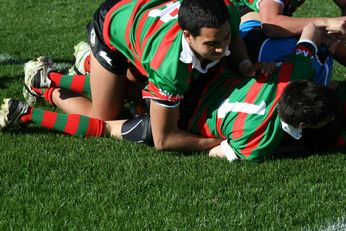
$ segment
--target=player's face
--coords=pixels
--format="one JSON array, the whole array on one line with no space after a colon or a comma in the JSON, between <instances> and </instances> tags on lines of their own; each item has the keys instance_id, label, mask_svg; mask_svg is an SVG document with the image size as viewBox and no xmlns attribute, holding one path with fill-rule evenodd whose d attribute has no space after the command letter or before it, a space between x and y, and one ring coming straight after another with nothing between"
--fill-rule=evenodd
<instances>
[{"instance_id":1,"label":"player's face","mask_svg":"<svg viewBox=\"0 0 346 231\"><path fill-rule=\"evenodd\" d=\"M230 44L231 38L231 30L230 25L227 21L219 28L214 28L204 27L200 29L200 35L195 37L191 35L188 31L184 31L184 36L186 40L197 57L202 62L206 60L215 61L221 59L224 55Z\"/></svg>"}]
</instances>

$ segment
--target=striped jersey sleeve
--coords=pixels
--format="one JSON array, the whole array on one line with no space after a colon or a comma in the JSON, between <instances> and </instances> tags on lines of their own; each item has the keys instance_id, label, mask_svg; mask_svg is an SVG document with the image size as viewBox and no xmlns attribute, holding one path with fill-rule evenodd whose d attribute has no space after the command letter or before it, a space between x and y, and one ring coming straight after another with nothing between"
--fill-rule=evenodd
<instances>
[{"instance_id":1,"label":"striped jersey sleeve","mask_svg":"<svg viewBox=\"0 0 346 231\"><path fill-rule=\"evenodd\" d=\"M189 86L190 82L199 75L190 63L184 63L179 60L182 49L182 41L183 35L177 19L181 0L123 0L116 4L106 16L104 34L105 41L110 48L114 50L118 50L125 55L128 60L135 65L142 74L148 77L148 84L143 91L143 97L161 100L173 101L178 101L182 99ZM229 0L225 0L231 16L230 20L232 37L238 37L240 19L237 9Z\"/></svg>"}]
</instances>

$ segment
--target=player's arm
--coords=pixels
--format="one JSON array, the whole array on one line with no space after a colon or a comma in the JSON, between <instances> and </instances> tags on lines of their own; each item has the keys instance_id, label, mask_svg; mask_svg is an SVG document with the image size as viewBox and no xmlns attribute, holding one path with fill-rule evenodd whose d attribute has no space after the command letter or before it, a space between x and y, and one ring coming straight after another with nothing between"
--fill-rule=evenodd
<instances>
[{"instance_id":1,"label":"player's arm","mask_svg":"<svg viewBox=\"0 0 346 231\"><path fill-rule=\"evenodd\" d=\"M244 76L254 76L255 74L255 70L254 70L252 62L250 60L247 49L245 43L240 36L236 36L238 37L232 39L230 46L230 51L231 51L229 64L233 66L237 69L238 69L240 73Z\"/></svg>"},{"instance_id":2,"label":"player's arm","mask_svg":"<svg viewBox=\"0 0 346 231\"><path fill-rule=\"evenodd\" d=\"M334 56L332 57L342 65L346 66L346 37L345 35L337 34L332 34L325 32L327 31L322 30L321 33L321 44L328 48L329 53Z\"/></svg>"},{"instance_id":3,"label":"player's arm","mask_svg":"<svg viewBox=\"0 0 346 231\"><path fill-rule=\"evenodd\" d=\"M315 24L311 23L310 23L306 25L303 30L302 33L298 42L299 44L299 41L303 41L306 40L311 41L318 46L321 44L321 35L320 30Z\"/></svg>"},{"instance_id":4,"label":"player's arm","mask_svg":"<svg viewBox=\"0 0 346 231\"><path fill-rule=\"evenodd\" d=\"M282 9L282 5L272 0L261 0L259 7L259 12L262 24L263 29L267 36L274 37L284 37L297 36L301 33L303 29L307 24L312 23L321 28L325 28L326 30L334 32L339 31L346 32L346 17L324 18L320 17L308 18L302 18L292 17L286 16L281 14Z\"/></svg>"},{"instance_id":5,"label":"player's arm","mask_svg":"<svg viewBox=\"0 0 346 231\"><path fill-rule=\"evenodd\" d=\"M250 61L246 45L242 38L239 36L235 37L237 38L232 39L230 46L231 53L230 62L231 64L235 64L238 69L239 72L244 76L249 77L253 76L258 72L262 73L263 74L269 75L273 73L275 69L275 63L271 62L261 63L256 63L256 65L255 65Z\"/></svg>"},{"instance_id":6,"label":"player's arm","mask_svg":"<svg viewBox=\"0 0 346 231\"><path fill-rule=\"evenodd\" d=\"M188 133L179 129L177 125L179 116L179 106L172 107L168 107L165 105L160 104L154 100L151 100L150 107L150 116L152 133L153 137L154 145L157 150L188 151L192 151L207 150L220 144L220 140L212 138L206 138Z\"/></svg>"},{"instance_id":7,"label":"player's arm","mask_svg":"<svg viewBox=\"0 0 346 231\"><path fill-rule=\"evenodd\" d=\"M221 140L210 138L205 138L188 133L177 128L178 114L179 106L169 108L165 105L161 105L152 100L150 107L151 117L147 116L138 116L128 120L105 121L105 133L118 139L123 139L143 143L150 145L154 145L157 150L188 151L192 151L207 150L220 144Z\"/></svg>"}]
</instances>

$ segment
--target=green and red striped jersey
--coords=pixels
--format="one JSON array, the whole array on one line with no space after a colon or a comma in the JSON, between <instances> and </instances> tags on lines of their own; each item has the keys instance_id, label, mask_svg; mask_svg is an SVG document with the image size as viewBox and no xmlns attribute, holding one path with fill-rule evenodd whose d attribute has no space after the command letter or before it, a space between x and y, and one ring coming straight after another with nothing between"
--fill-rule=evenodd
<instances>
[{"instance_id":1,"label":"green and red striped jersey","mask_svg":"<svg viewBox=\"0 0 346 231\"><path fill-rule=\"evenodd\" d=\"M192 117L189 122L189 131L207 137L215 137L227 140L230 147L239 158L257 161L263 160L266 155L272 153L280 143L283 132L280 119L277 112L277 103L283 91L290 81L300 79L313 80L315 74L312 65L312 60L314 56L313 46L301 44L296 46L296 54L292 55L282 66L279 70L270 76L260 75L255 78L241 78L230 71L224 70L216 75L211 81L205 89Z\"/></svg>"},{"instance_id":2,"label":"green and red striped jersey","mask_svg":"<svg viewBox=\"0 0 346 231\"><path fill-rule=\"evenodd\" d=\"M292 16L292 15L296 10L299 6L303 4L305 0L270 0L282 5L282 13L283 15ZM254 11L259 12L259 5L262 0L232 0L233 3L238 7L245 5L247 6Z\"/></svg>"},{"instance_id":3,"label":"green and red striped jersey","mask_svg":"<svg viewBox=\"0 0 346 231\"><path fill-rule=\"evenodd\" d=\"M106 43L111 49L120 51L130 62L134 64L143 75L148 76L148 84L143 93L143 97L172 101L178 101L182 99L191 81L199 76L198 70L192 69L192 64L183 62L179 60L182 49L182 41L183 35L177 19L179 7L182 0L123 0L113 6L106 16L104 26L103 36ZM240 20L238 10L229 0L225 0L230 13L231 33L232 38L237 38L239 31L239 26Z\"/></svg>"}]
</instances>

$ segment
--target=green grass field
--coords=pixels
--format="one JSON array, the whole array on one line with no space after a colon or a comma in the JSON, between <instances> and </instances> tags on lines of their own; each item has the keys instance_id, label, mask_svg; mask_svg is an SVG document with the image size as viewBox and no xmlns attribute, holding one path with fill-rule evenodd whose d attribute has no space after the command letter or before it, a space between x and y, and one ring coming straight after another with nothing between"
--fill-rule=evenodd
<instances>
[{"instance_id":1,"label":"green grass field","mask_svg":"<svg viewBox=\"0 0 346 231\"><path fill-rule=\"evenodd\" d=\"M258 164L247 162L230 163L225 160L209 158L204 154L185 155L173 152L156 152L153 148L124 141L119 141L109 138L89 138L71 137L31 125L28 129L12 129L6 132L0 133L0 230L268 230L346 230L346 156L342 153L324 153L303 157L280 157ZM22 99L23 64L27 61L41 55L49 56L62 65L68 66L73 63L73 45L86 38L85 25L101 1L63 0L44 1L40 0L0 0L0 100L6 97ZM340 14L331 0L309 0L296 14L302 16L335 16ZM346 78L345 67L336 64L334 68L334 79L342 80Z\"/></svg>"}]
</instances>

